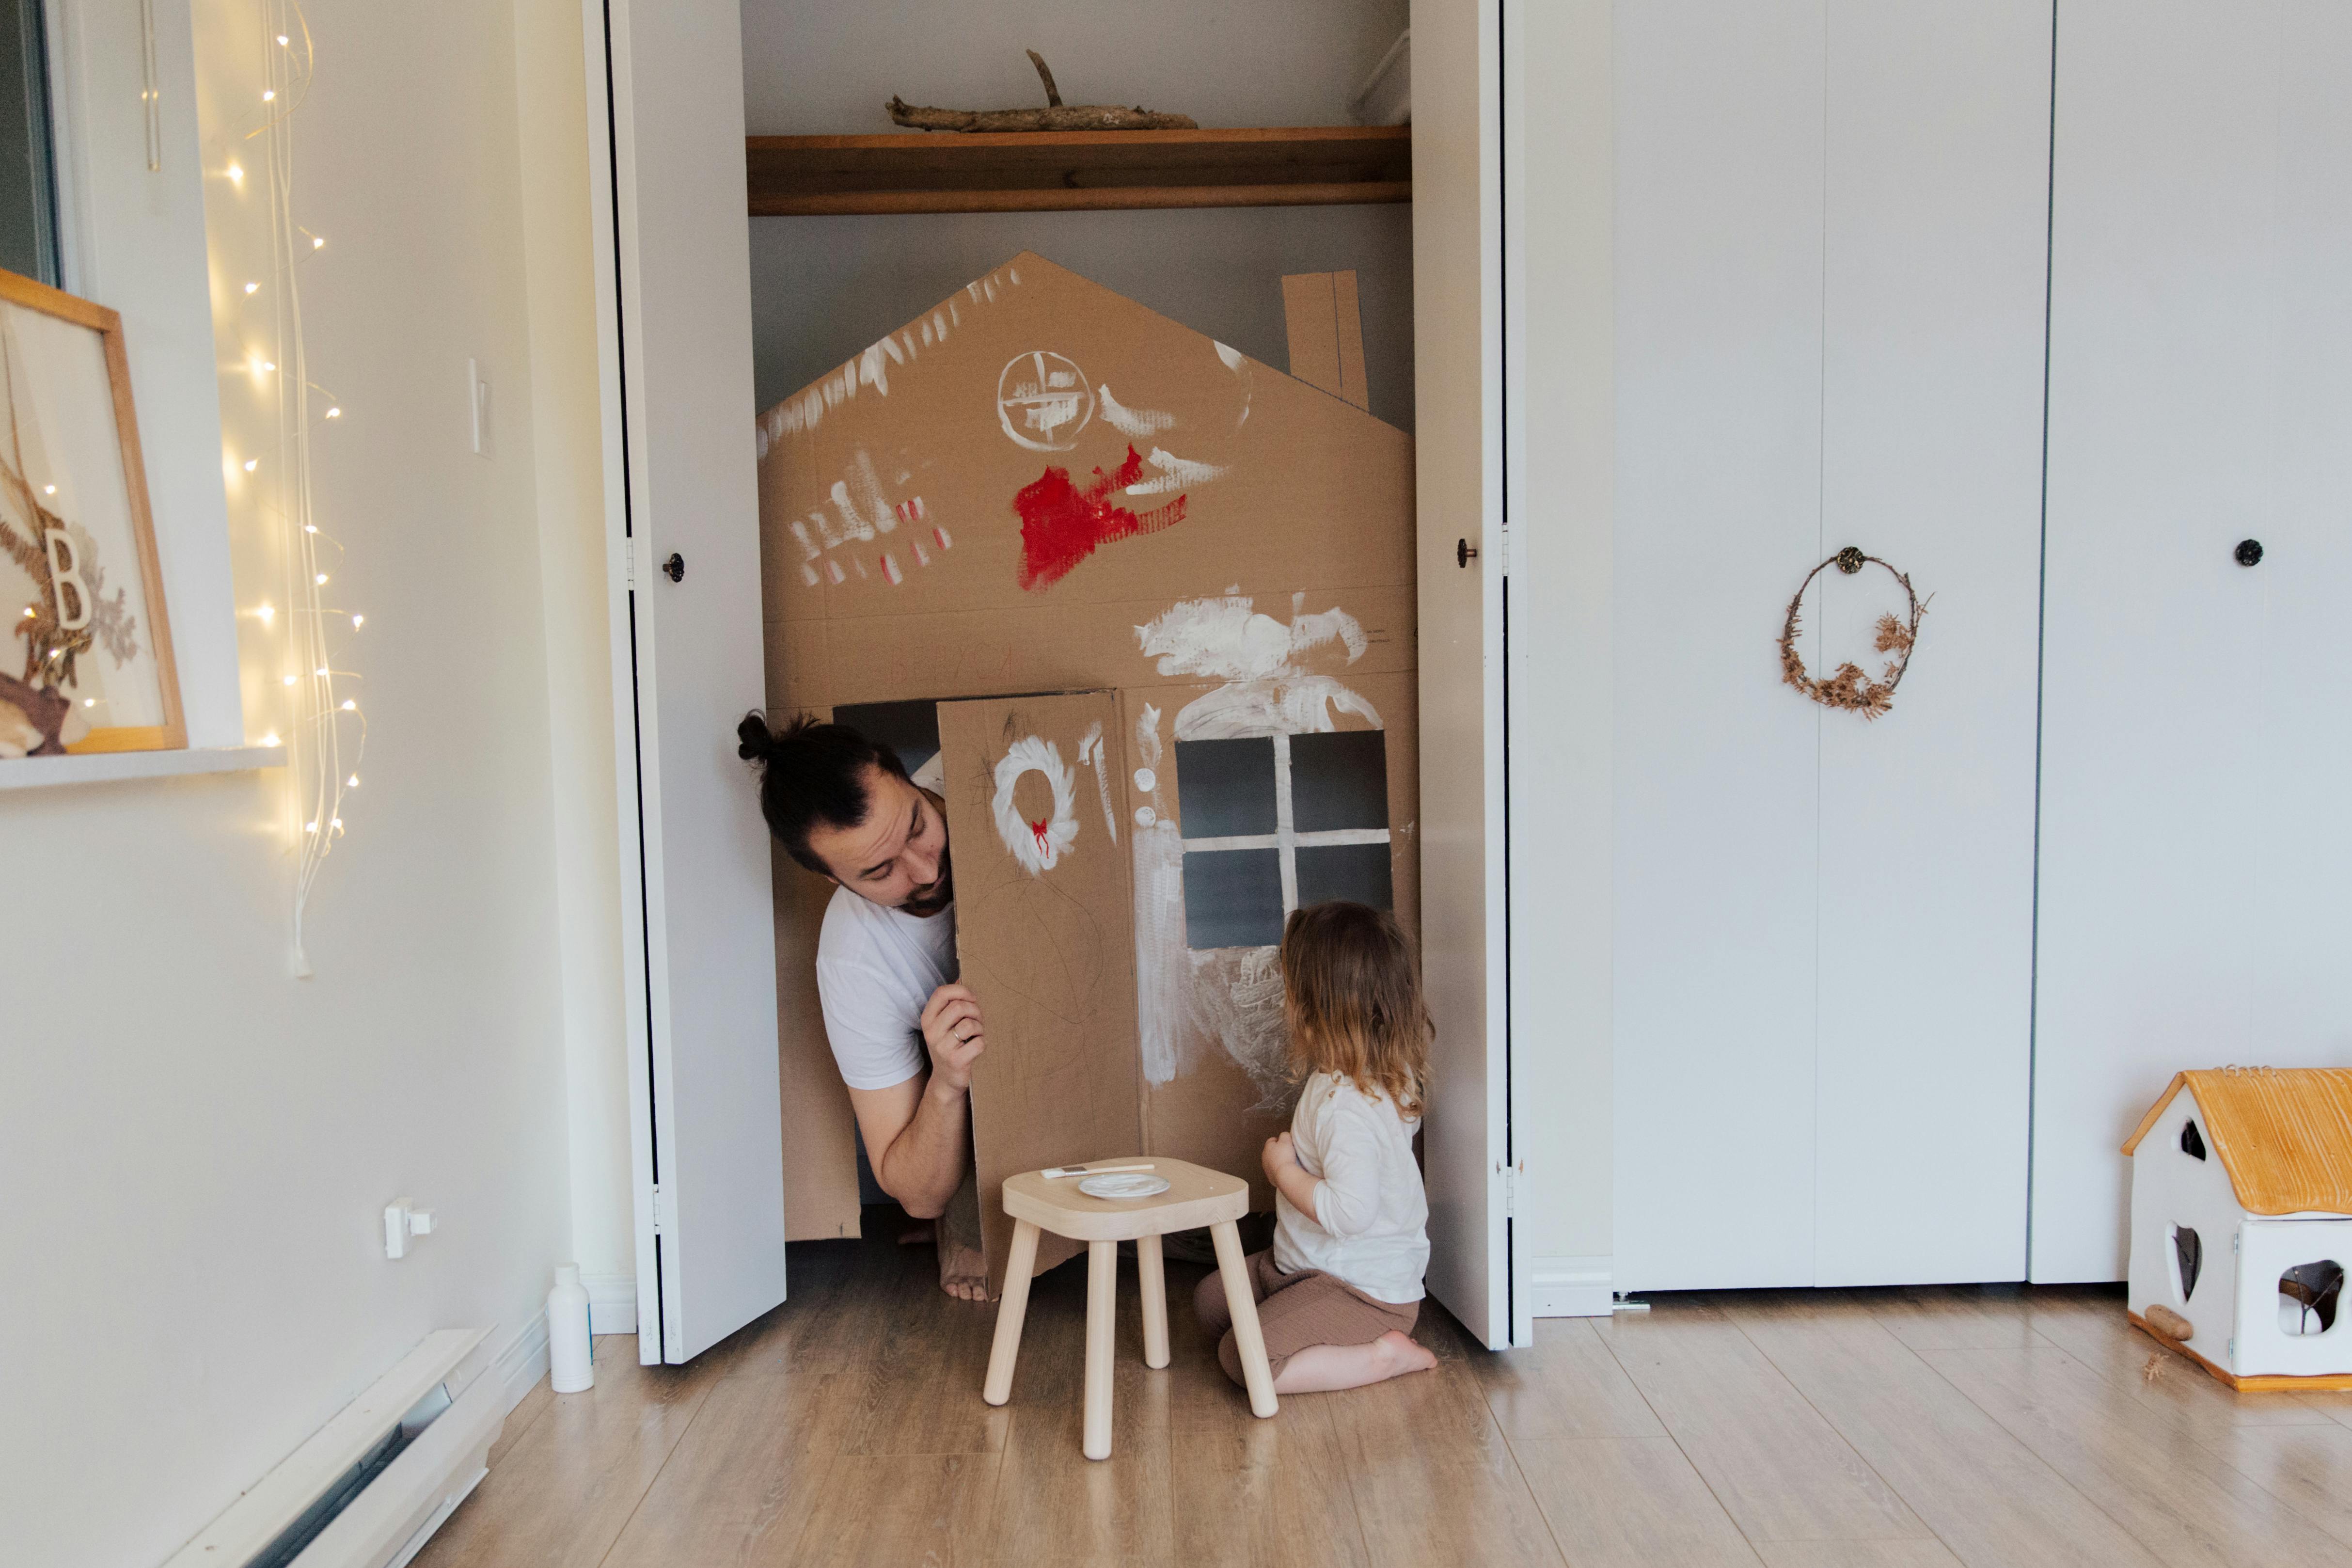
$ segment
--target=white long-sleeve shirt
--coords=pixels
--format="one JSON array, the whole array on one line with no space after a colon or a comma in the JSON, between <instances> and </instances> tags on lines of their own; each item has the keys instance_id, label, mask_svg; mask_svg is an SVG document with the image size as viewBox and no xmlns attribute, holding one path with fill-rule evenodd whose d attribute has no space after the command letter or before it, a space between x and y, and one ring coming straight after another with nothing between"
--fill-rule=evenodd
<instances>
[{"instance_id":1,"label":"white long-sleeve shirt","mask_svg":"<svg viewBox=\"0 0 2352 1568\"><path fill-rule=\"evenodd\" d=\"M1365 1094L1346 1079L1318 1072L1307 1079L1291 1122L1294 1145L1303 1169L1319 1179L1311 1216L1277 1193L1275 1265L1286 1273L1310 1268L1326 1271L1377 1300L1400 1304L1422 1300L1428 1256L1426 1193L1411 1146L1419 1120L1404 1118L1387 1096Z\"/></svg>"}]
</instances>

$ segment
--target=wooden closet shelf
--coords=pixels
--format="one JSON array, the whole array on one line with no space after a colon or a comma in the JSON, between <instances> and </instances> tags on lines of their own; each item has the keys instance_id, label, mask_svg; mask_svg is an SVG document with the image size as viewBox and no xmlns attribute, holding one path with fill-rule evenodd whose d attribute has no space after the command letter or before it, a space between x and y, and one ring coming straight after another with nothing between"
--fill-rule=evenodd
<instances>
[{"instance_id":1,"label":"wooden closet shelf","mask_svg":"<svg viewBox=\"0 0 2352 1568\"><path fill-rule=\"evenodd\" d=\"M1411 200L1411 127L1307 127L1118 132L1053 132L1005 134L910 133L846 136L755 136L747 138L749 210L752 216L811 216L1392 203Z\"/></svg>"}]
</instances>

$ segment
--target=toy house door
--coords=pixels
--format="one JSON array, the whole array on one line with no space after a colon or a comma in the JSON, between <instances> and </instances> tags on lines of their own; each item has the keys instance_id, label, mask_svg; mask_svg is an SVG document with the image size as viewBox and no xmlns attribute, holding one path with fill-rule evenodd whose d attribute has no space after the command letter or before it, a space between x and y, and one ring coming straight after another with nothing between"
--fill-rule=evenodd
<instances>
[{"instance_id":1,"label":"toy house door","mask_svg":"<svg viewBox=\"0 0 2352 1568\"><path fill-rule=\"evenodd\" d=\"M641 1361L679 1363L698 1354L783 1299L785 1260L770 848L733 738L737 721L763 700L742 101L710 86L740 81L740 19L733 0L614 0L586 5L590 104L609 106L609 121L591 114L608 537L624 864L643 868L623 907Z\"/></svg>"}]
</instances>

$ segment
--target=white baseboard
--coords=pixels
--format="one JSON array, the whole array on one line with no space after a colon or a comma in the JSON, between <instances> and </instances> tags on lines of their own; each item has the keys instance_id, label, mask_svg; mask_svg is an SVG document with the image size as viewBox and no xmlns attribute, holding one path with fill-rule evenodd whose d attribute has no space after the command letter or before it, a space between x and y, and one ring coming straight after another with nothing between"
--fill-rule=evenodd
<instances>
[{"instance_id":1,"label":"white baseboard","mask_svg":"<svg viewBox=\"0 0 2352 1568\"><path fill-rule=\"evenodd\" d=\"M513 1410L550 1372L548 1329L543 1312L529 1319L495 1357L488 1372L499 1380L504 1392L502 1413Z\"/></svg>"},{"instance_id":2,"label":"white baseboard","mask_svg":"<svg viewBox=\"0 0 2352 1568\"><path fill-rule=\"evenodd\" d=\"M591 1334L635 1334L637 1328L637 1293L635 1277L630 1275L583 1276L582 1282L590 1296Z\"/></svg>"},{"instance_id":3,"label":"white baseboard","mask_svg":"<svg viewBox=\"0 0 2352 1568\"><path fill-rule=\"evenodd\" d=\"M1524 1283L1532 1301L1530 1317L1605 1317L1612 1311L1612 1257L1544 1257L1530 1259Z\"/></svg>"}]
</instances>

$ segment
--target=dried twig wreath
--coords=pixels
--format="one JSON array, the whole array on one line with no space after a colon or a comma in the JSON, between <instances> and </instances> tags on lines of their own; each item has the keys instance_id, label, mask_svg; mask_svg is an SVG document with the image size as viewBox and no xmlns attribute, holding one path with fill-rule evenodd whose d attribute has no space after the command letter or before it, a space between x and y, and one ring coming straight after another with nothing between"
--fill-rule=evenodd
<instances>
[{"instance_id":1,"label":"dried twig wreath","mask_svg":"<svg viewBox=\"0 0 2352 1568\"><path fill-rule=\"evenodd\" d=\"M1789 604L1779 644L1784 682L1823 706L1861 713L1868 721L1890 711L1893 695L1905 673L1927 603L1916 595L1907 575L1878 557L1868 555L1856 547L1847 546L1810 571ZM1834 564L1845 575L1858 574L1866 563L1885 568L1903 589L1908 607L1907 621L1891 613L1882 615L1875 625L1875 651L1891 656L1879 679L1873 681L1854 662L1843 662L1828 680L1811 677L1796 647L1803 594L1822 571Z\"/></svg>"}]
</instances>

